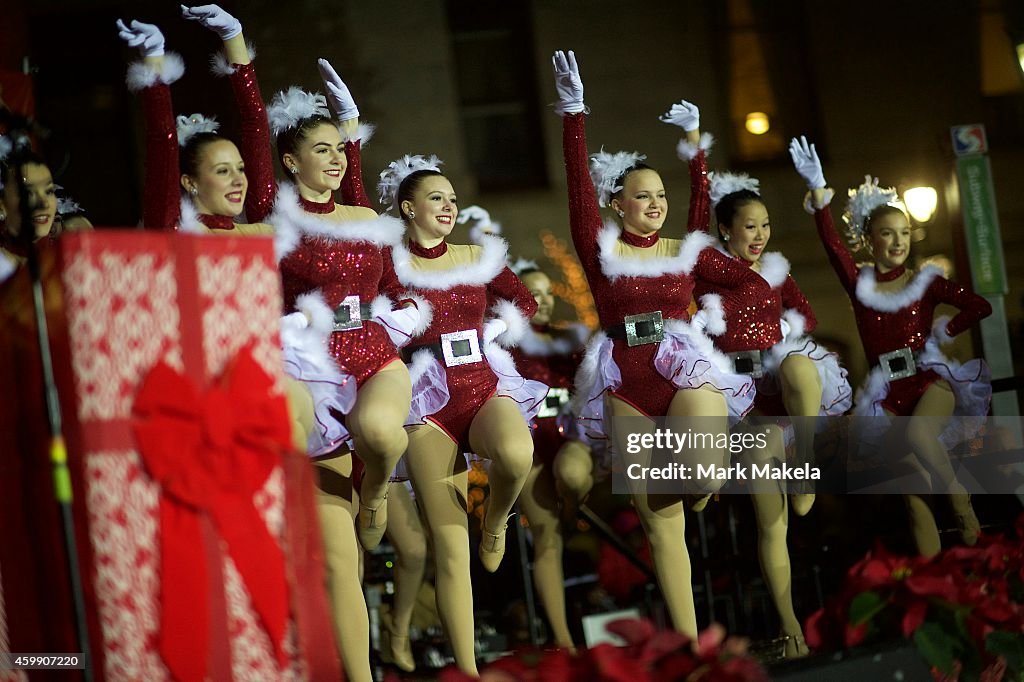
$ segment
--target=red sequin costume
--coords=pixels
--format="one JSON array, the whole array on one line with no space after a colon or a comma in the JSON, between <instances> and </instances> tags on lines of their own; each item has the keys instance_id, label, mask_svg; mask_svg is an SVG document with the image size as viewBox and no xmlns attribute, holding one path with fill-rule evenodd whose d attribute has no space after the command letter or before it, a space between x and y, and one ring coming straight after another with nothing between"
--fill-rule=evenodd
<instances>
[{"instance_id":1,"label":"red sequin costume","mask_svg":"<svg viewBox=\"0 0 1024 682\"><path fill-rule=\"evenodd\" d=\"M948 381L958 400L954 416L982 417L987 413L991 392L988 368L982 360L973 360L962 365L945 357L938 349L940 343L963 332L991 313L991 306L985 299L944 278L935 266L926 266L913 276L902 290L895 292L880 291L875 284L899 279L907 273L903 266L883 274L870 265L858 268L834 226L830 209L826 206L815 211L818 232L829 259L852 303L857 326L868 360L873 368L857 397L856 415L881 415L883 409L897 416L910 416L920 398L931 384L941 379ZM912 376L891 381L879 365L879 356L907 347L914 354L918 371ZM939 319L933 332L934 309L941 303L953 305L961 311L951 320ZM942 439L948 447L960 441L965 434L954 435L948 428ZM950 428L970 431L972 427L966 419L953 420Z\"/></svg>"},{"instance_id":2,"label":"red sequin costume","mask_svg":"<svg viewBox=\"0 0 1024 682\"><path fill-rule=\"evenodd\" d=\"M400 289L393 292L396 297L414 293L428 302L431 315L430 326L411 340L407 350L411 351L411 376L442 376L450 398L444 408L429 414L418 414L414 404L409 423L432 422L468 452L468 431L474 417L487 400L496 395L506 395L515 400L526 417L535 412L547 391L547 386L525 380L517 373L507 352L493 344L484 347L482 336L485 318L489 313L504 320L509 330L497 339L507 343L514 342L536 310L536 301L506 264L507 244L498 237L485 236L479 245L449 245L445 242L428 249L412 242L392 248L392 258ZM442 334L475 329L484 356L481 362L444 367L429 350L417 347L440 343ZM429 389L414 380L413 393ZM422 368L426 363L434 371L425 373Z\"/></svg>"},{"instance_id":3,"label":"red sequin costume","mask_svg":"<svg viewBox=\"0 0 1024 682\"><path fill-rule=\"evenodd\" d=\"M272 200L267 198L267 186L272 192L274 180L267 116L252 63L243 65L235 64L223 67L229 78L241 124L241 143L239 149L244 165L248 186L244 207L248 218L254 224L236 224L232 216L197 214L190 200L182 198L180 181L179 148L169 86L177 77L155 73L142 62L131 67L135 74L149 74L148 83L132 82L132 71L129 76L129 87L140 83L146 130L145 197L142 223L146 228L173 229L179 226L186 231L247 234L273 234L271 226L258 223L269 211ZM167 54L164 58L166 72L169 66L180 76L181 60L177 55Z\"/></svg>"},{"instance_id":4,"label":"red sequin costume","mask_svg":"<svg viewBox=\"0 0 1024 682\"><path fill-rule=\"evenodd\" d=\"M567 393L572 390L575 375L580 363L588 330L580 324L565 330L555 329L548 325L532 325L512 352L516 367L524 377L546 384L551 389L560 389ZM556 405L561 396L558 391L549 392L545 409L536 417L533 424L534 450L534 462L550 465L562 444L568 439L557 413L543 416L545 412L560 410Z\"/></svg>"},{"instance_id":5,"label":"red sequin costume","mask_svg":"<svg viewBox=\"0 0 1024 682\"><path fill-rule=\"evenodd\" d=\"M701 332L690 327L688 309L696 278L708 280L728 291L722 300L727 312L764 293L766 285L760 277L713 249L713 239L697 230L683 240L661 239L657 233L649 237L637 237L611 224L603 227L594 188L588 173L588 158L583 114L574 114L563 117L563 143L569 195L570 221L573 240L595 301L601 325L606 328L622 324L626 316L660 310L665 321L665 341L629 347L625 341L598 333L591 342L577 381L578 412L592 435L602 437L603 394L606 390L646 415L665 415L677 390L710 384L725 394L732 415L746 414L755 395L752 379L732 373L725 360ZM705 156L702 150L694 159L693 192L697 204L691 206L690 221L701 211L702 184L707 182Z\"/></svg>"}]
</instances>

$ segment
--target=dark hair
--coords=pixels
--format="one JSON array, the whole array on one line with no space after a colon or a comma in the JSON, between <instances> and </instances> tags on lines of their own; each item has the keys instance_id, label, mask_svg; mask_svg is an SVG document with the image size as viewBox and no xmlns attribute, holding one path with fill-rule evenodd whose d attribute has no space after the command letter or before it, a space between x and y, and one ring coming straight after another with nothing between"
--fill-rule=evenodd
<instances>
[{"instance_id":1,"label":"dark hair","mask_svg":"<svg viewBox=\"0 0 1024 682\"><path fill-rule=\"evenodd\" d=\"M415 192L424 179L429 176L437 176L444 177L444 174L439 171L428 169L423 169L412 172L403 179L398 188L395 199L395 206L398 211L399 217L404 220L406 216L401 206L402 202L407 200L411 200Z\"/></svg>"},{"instance_id":2,"label":"dark hair","mask_svg":"<svg viewBox=\"0 0 1024 682\"><path fill-rule=\"evenodd\" d=\"M612 193L610 198L619 198L624 190L626 180L628 175L636 171L645 170L650 170L657 172L655 169L648 165L643 163L638 163L626 169L616 180L614 185L623 188L613 193Z\"/></svg>"},{"instance_id":3,"label":"dark hair","mask_svg":"<svg viewBox=\"0 0 1024 682\"><path fill-rule=\"evenodd\" d=\"M866 237L870 235L871 225L877 219L889 214L898 214L905 217L907 215L899 207L887 204L882 204L871 211L865 220L864 224L863 233Z\"/></svg>"},{"instance_id":4,"label":"dark hair","mask_svg":"<svg viewBox=\"0 0 1024 682\"><path fill-rule=\"evenodd\" d=\"M326 116L316 114L300 120L295 126L287 128L278 134L276 141L279 161L287 178L292 175L284 160L286 154L295 154L298 147L309 135L314 129L324 124L335 126L334 120Z\"/></svg>"},{"instance_id":5,"label":"dark hair","mask_svg":"<svg viewBox=\"0 0 1024 682\"><path fill-rule=\"evenodd\" d=\"M544 271L537 267L530 266L523 269L517 275L520 279L527 275L538 273L542 274L550 278Z\"/></svg>"},{"instance_id":6,"label":"dark hair","mask_svg":"<svg viewBox=\"0 0 1024 682\"><path fill-rule=\"evenodd\" d=\"M733 221L738 210L745 206L755 202L764 203L762 198L759 194L748 189L742 189L724 196L715 207L715 216L718 226L727 228L731 227ZM722 237L720 231L718 236Z\"/></svg>"},{"instance_id":7,"label":"dark hair","mask_svg":"<svg viewBox=\"0 0 1024 682\"><path fill-rule=\"evenodd\" d=\"M191 136L179 150L179 169L181 174L197 177L199 173L199 162L204 148L213 143L228 139L214 132L200 132Z\"/></svg>"}]
</instances>

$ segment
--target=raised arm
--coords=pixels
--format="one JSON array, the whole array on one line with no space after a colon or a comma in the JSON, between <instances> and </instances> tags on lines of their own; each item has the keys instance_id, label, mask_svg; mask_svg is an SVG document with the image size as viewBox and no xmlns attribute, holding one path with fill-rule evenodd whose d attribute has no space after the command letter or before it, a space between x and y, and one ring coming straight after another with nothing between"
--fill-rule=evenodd
<instances>
[{"instance_id":1,"label":"raised arm","mask_svg":"<svg viewBox=\"0 0 1024 682\"><path fill-rule=\"evenodd\" d=\"M128 69L127 82L129 90L141 95L145 124L145 137L146 155L144 180L143 227L150 229L175 229L179 220L180 206L178 143L169 85L180 78L184 69L182 59L176 54L164 54L164 38L157 26L133 20L128 24L117 20L119 35L128 45L139 49L144 61L132 64Z\"/></svg>"},{"instance_id":2,"label":"raised arm","mask_svg":"<svg viewBox=\"0 0 1024 682\"><path fill-rule=\"evenodd\" d=\"M842 285L849 295L854 296L858 270L855 262L834 226L822 166L814 145L808 143L805 137L791 139L789 150L796 170L806 182L811 194L811 198L820 239L826 250L827 256L839 278Z\"/></svg>"},{"instance_id":3,"label":"raised arm","mask_svg":"<svg viewBox=\"0 0 1024 682\"><path fill-rule=\"evenodd\" d=\"M588 158L584 116L583 87L574 53L557 51L553 58L556 88L560 99L555 111L563 117L563 149L568 189L570 224L573 241L582 265L589 276L600 271L597 237L602 225L596 194L588 172Z\"/></svg>"},{"instance_id":4,"label":"raised arm","mask_svg":"<svg viewBox=\"0 0 1024 682\"><path fill-rule=\"evenodd\" d=\"M689 232L700 231L709 232L711 207L707 163L707 153L713 142L713 137L709 134L701 135L699 127L699 107L682 99L679 103L673 104L669 111L659 117L660 121L683 128L685 134L677 146L677 153L680 159L687 162L690 176L691 190L687 228Z\"/></svg>"},{"instance_id":5,"label":"raised arm","mask_svg":"<svg viewBox=\"0 0 1024 682\"><path fill-rule=\"evenodd\" d=\"M350 91L328 60L320 58L318 62L318 68L327 93L327 98L337 120L346 146L347 168L341 182L342 204L373 208L363 183L361 167L361 144L369 140L373 130L372 126L360 125L358 108Z\"/></svg>"},{"instance_id":6,"label":"raised arm","mask_svg":"<svg viewBox=\"0 0 1024 682\"><path fill-rule=\"evenodd\" d=\"M986 299L968 290L957 283L938 276L932 285L937 301L956 307L959 311L946 326L945 332L949 337L954 337L970 328L992 313L991 305Z\"/></svg>"},{"instance_id":7,"label":"raised arm","mask_svg":"<svg viewBox=\"0 0 1024 682\"><path fill-rule=\"evenodd\" d=\"M219 36L224 42L223 59L214 58L214 72L229 77L241 125L240 153L244 163L248 186L245 202L246 219L252 222L261 222L271 213L276 193L269 125L263 100L249 50L245 42L241 24L237 19L216 5L189 7L181 6L184 19L196 21Z\"/></svg>"}]
</instances>

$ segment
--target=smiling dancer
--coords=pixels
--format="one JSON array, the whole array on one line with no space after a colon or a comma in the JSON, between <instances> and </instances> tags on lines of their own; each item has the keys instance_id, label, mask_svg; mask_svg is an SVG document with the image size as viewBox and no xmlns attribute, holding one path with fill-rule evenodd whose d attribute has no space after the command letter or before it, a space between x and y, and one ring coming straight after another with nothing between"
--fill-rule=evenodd
<instances>
[{"instance_id":1,"label":"smiling dancer","mask_svg":"<svg viewBox=\"0 0 1024 682\"><path fill-rule=\"evenodd\" d=\"M992 392L987 365L979 359L961 365L943 355L939 347L992 313L990 304L983 298L944 278L935 266L926 266L916 273L905 266L910 253L910 222L895 190L882 188L871 178L851 193L848 209L849 237L856 243L867 246L875 264L858 267L834 227L829 204L834 192L827 190L822 168L815 147L802 138L791 141L790 150L795 168L808 185L818 231L829 260L852 302L858 330L872 369L857 395L854 415L877 417L909 417L904 435L909 453L896 463L920 474L936 493L949 495L964 543L975 544L980 527L964 487L957 480L947 450L974 434L987 412ZM941 547L934 516L920 495L905 495L915 542L921 556L934 556ZM935 307L943 303L955 306L960 311L954 318L934 318Z\"/></svg>"},{"instance_id":2,"label":"smiling dancer","mask_svg":"<svg viewBox=\"0 0 1024 682\"><path fill-rule=\"evenodd\" d=\"M611 416L650 416L701 417L701 429L716 434L726 434L729 414L742 415L749 410L754 396L753 379L733 373L699 328L690 325L688 310L695 278L702 278L725 287L736 287L722 298L726 310L748 297L766 293L767 284L753 272L715 250L710 236L696 230L683 241L658 237L669 211L665 188L657 172L641 164L640 155L595 155L593 173L601 204L613 208L622 220L622 227L613 224L603 227L593 186L587 173L588 160L584 123L583 85L573 53L556 52L553 60L559 101L555 111L563 116L563 137L572 237L592 291L604 332L594 336L576 382L590 428L601 427L605 400ZM683 505L679 496L654 496L637 489L633 500L651 544L655 568L675 628L695 639L697 632L688 555L685 547ZM708 139L700 140L698 108L684 101L674 116L695 149L694 163L704 165ZM709 448L686 453L696 463L727 465L725 450ZM704 501L722 482L706 481L695 491ZM622 443L615 443L619 452L626 452ZM692 195L700 197L699 186Z\"/></svg>"}]
</instances>

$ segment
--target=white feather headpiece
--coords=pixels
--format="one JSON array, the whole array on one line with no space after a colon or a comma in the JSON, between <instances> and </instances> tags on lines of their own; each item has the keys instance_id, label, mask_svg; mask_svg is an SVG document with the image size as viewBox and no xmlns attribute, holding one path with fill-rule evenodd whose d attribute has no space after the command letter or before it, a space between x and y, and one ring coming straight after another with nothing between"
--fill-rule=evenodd
<instances>
[{"instance_id":1,"label":"white feather headpiece","mask_svg":"<svg viewBox=\"0 0 1024 682\"><path fill-rule=\"evenodd\" d=\"M894 207L906 213L905 205L901 202L897 191L894 187L880 188L878 179L866 174L864 183L854 189L847 190L849 198L846 211L842 218L846 222L849 242L854 245L862 244L865 238L865 224L871 213L881 206L886 205Z\"/></svg>"},{"instance_id":2,"label":"white feather headpiece","mask_svg":"<svg viewBox=\"0 0 1024 682\"><path fill-rule=\"evenodd\" d=\"M728 172L710 172L708 176L710 185L709 196L712 207L716 206L725 196L739 191L746 190L759 194L759 180L748 176L744 173L737 174Z\"/></svg>"},{"instance_id":3,"label":"white feather headpiece","mask_svg":"<svg viewBox=\"0 0 1024 682\"><path fill-rule=\"evenodd\" d=\"M189 116L179 115L176 120L177 139L180 146L184 147L191 138L196 135L202 133L215 133L219 128L219 124L214 117L207 117L202 114L196 113Z\"/></svg>"},{"instance_id":4,"label":"white feather headpiece","mask_svg":"<svg viewBox=\"0 0 1024 682\"><path fill-rule=\"evenodd\" d=\"M420 155L406 155L401 158L390 163L386 169L380 173L380 178L377 187L381 204L389 210L394 210L398 190L403 180L412 173L421 170L431 170L439 172L443 162L434 154L427 157Z\"/></svg>"},{"instance_id":5,"label":"white feather headpiece","mask_svg":"<svg viewBox=\"0 0 1024 682\"><path fill-rule=\"evenodd\" d=\"M276 93L267 109L267 113L272 132L275 137L287 130L295 127L303 120L317 115L330 118L330 112L324 95L319 93L314 94L305 91L298 87L292 86L286 90Z\"/></svg>"},{"instance_id":6,"label":"white feather headpiece","mask_svg":"<svg viewBox=\"0 0 1024 682\"><path fill-rule=\"evenodd\" d=\"M79 203L70 197L59 197L57 203L57 211L58 215L63 216L75 215L83 213L85 212Z\"/></svg>"},{"instance_id":7,"label":"white feather headpiece","mask_svg":"<svg viewBox=\"0 0 1024 682\"><path fill-rule=\"evenodd\" d=\"M627 152L607 153L602 149L598 153L591 155L590 166L591 177L598 195L600 207L606 207L610 204L611 196L624 188L618 182L627 170L646 159L646 156L635 152Z\"/></svg>"},{"instance_id":8,"label":"white feather headpiece","mask_svg":"<svg viewBox=\"0 0 1024 682\"><path fill-rule=\"evenodd\" d=\"M509 267L517 277L521 277L524 271L540 271L540 267L536 261L522 258L517 258L514 262L509 265Z\"/></svg>"},{"instance_id":9,"label":"white feather headpiece","mask_svg":"<svg viewBox=\"0 0 1024 682\"><path fill-rule=\"evenodd\" d=\"M479 206L474 205L460 209L457 218L457 223L464 224L473 221L469 229L469 238L472 243L479 244L483 235L500 235L502 232L502 227L500 223L492 221L489 212Z\"/></svg>"}]
</instances>

